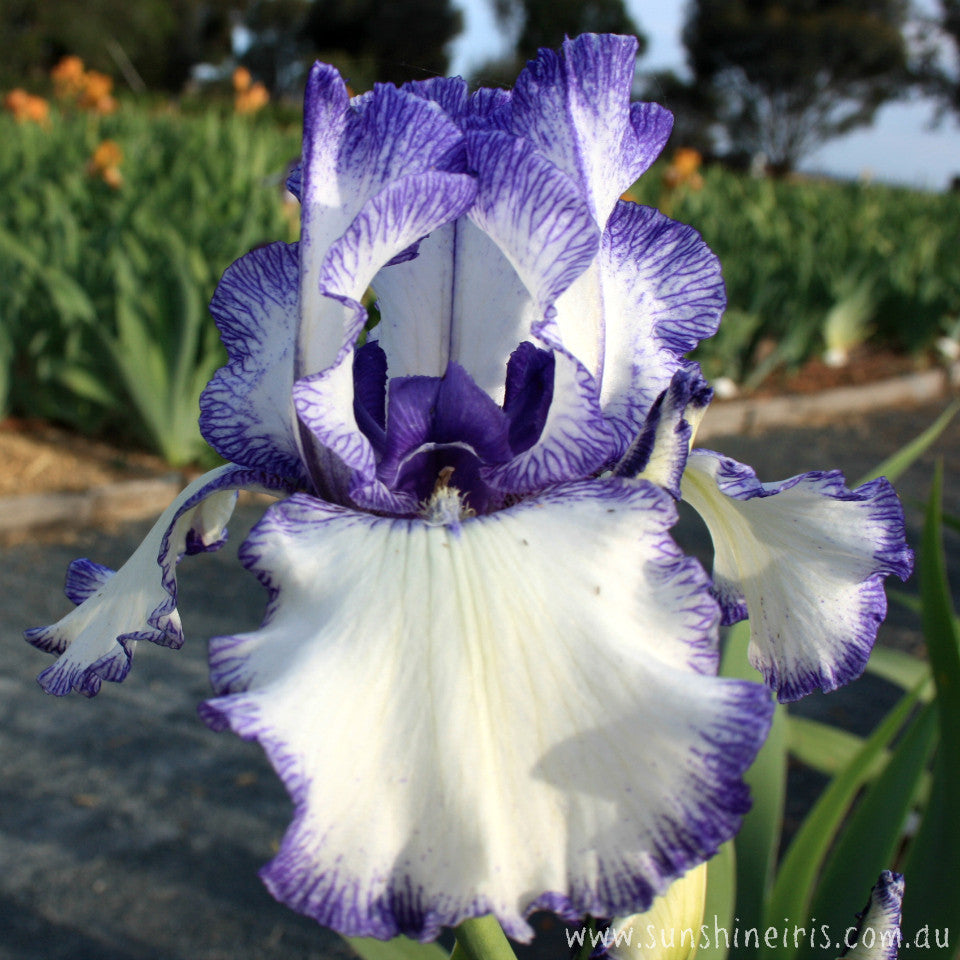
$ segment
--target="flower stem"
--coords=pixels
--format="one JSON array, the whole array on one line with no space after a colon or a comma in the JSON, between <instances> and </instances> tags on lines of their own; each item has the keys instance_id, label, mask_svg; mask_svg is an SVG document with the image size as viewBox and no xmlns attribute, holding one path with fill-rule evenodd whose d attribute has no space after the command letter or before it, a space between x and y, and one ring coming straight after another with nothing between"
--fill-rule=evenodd
<instances>
[{"instance_id":1,"label":"flower stem","mask_svg":"<svg viewBox=\"0 0 960 960\"><path fill-rule=\"evenodd\" d=\"M456 928L456 945L449 960L516 960L515 954L497 920L491 915L467 919Z\"/></svg>"}]
</instances>

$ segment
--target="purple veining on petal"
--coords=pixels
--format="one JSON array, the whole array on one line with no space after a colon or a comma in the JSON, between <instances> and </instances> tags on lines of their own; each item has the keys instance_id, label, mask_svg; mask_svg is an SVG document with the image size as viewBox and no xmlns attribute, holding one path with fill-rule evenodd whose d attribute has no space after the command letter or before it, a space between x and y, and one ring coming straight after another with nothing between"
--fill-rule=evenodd
<instances>
[{"instance_id":1,"label":"purple veining on petal","mask_svg":"<svg viewBox=\"0 0 960 960\"><path fill-rule=\"evenodd\" d=\"M603 228L617 198L646 170L664 147L673 124L670 112L655 104L630 105L637 45L634 37L589 34L565 41L561 51L541 50L518 77L512 97L512 131L534 142L539 150L574 182L588 200L596 223Z\"/></svg>"},{"instance_id":2,"label":"purple veining on petal","mask_svg":"<svg viewBox=\"0 0 960 960\"><path fill-rule=\"evenodd\" d=\"M596 382L587 370L575 360L558 351L554 351L553 392L545 423L536 442L504 465L489 469L489 482L505 493L528 494L554 484L588 477L597 473L612 461L615 451L615 439L599 407L598 388Z\"/></svg>"},{"instance_id":3,"label":"purple veining on petal","mask_svg":"<svg viewBox=\"0 0 960 960\"><path fill-rule=\"evenodd\" d=\"M511 132L512 121L510 115L512 92L501 88L487 88L481 87L474 91L468 102L463 124L465 130L476 129L499 130L503 132Z\"/></svg>"},{"instance_id":4,"label":"purple veining on petal","mask_svg":"<svg viewBox=\"0 0 960 960\"><path fill-rule=\"evenodd\" d=\"M322 366L329 343L325 336L315 355L309 350L310 325L301 320L299 364L320 363L318 371L298 379L293 386L293 402L303 429L301 436L304 455L316 493L336 502L349 502L355 492L374 482L375 462L368 440L358 427L354 413L352 352L368 315L359 300L374 275L396 251L463 212L476 193L472 178L457 174L429 172L403 177L387 186L365 205L348 229L331 246L320 267L321 302L340 304L339 347L329 366Z\"/></svg>"},{"instance_id":5,"label":"purple veining on petal","mask_svg":"<svg viewBox=\"0 0 960 960\"><path fill-rule=\"evenodd\" d=\"M693 430L686 416L688 409L696 413L702 412L709 404L713 395L713 390L702 376L699 365L691 363L675 372L668 388L662 392L652 406L642 430L613 470L615 476L629 477L641 474L654 457L669 464L669 469L658 468L665 475L654 478L677 499L681 499L680 484L687 458Z\"/></svg>"},{"instance_id":6,"label":"purple veining on petal","mask_svg":"<svg viewBox=\"0 0 960 960\"><path fill-rule=\"evenodd\" d=\"M717 330L726 301L720 263L695 230L668 219L654 209L622 201L615 206L602 240L597 266L603 293L604 354L600 359L601 399L605 414L616 431L623 453L640 431L654 400L668 385L675 372L685 365L684 355ZM561 327L568 321L562 313ZM581 309L576 302L569 309Z\"/></svg>"},{"instance_id":7,"label":"purple veining on petal","mask_svg":"<svg viewBox=\"0 0 960 960\"><path fill-rule=\"evenodd\" d=\"M472 178L449 170L462 169L463 140L459 129L437 104L383 83L349 103L342 79L330 68L317 64L308 82L305 110L300 276L301 310L294 374L297 381L331 368L352 345L364 318L356 303L378 269L398 255L409 256L411 246L442 223L459 215L472 200Z\"/></svg>"},{"instance_id":8,"label":"purple veining on petal","mask_svg":"<svg viewBox=\"0 0 960 960\"><path fill-rule=\"evenodd\" d=\"M821 636L809 639L815 648L830 640L827 660L822 650L814 657L806 649L788 652L793 663L782 663L778 653L766 639L751 642L751 660L782 703L794 701L818 689L827 693L857 678L863 672L888 606L882 580L893 574L906 581L913 569L913 552L906 544L903 508L890 482L881 477L850 491L840 471L815 471L795 476L779 483L761 483L752 468L715 452L696 450L697 457L716 458L716 483L721 494L743 502L773 497L804 488L825 500L848 504L863 511L859 525L872 528L873 546L869 560L870 566L856 586L856 606L844 612L843 636L826 633L833 625L827 619L835 613L827 608L822 614ZM749 617L757 619L757 611L749 611L750 600L744 596L742 585L718 578L716 591L729 621L739 619L745 605ZM839 551L837 564L846 563L851 547L831 543L826 530L817 552L827 559L830 549ZM793 610L782 614L795 620L803 611ZM776 604L776 597L762 597L764 604ZM802 578L804 570L798 565L792 576ZM789 543L780 546L788 551Z\"/></svg>"},{"instance_id":9,"label":"purple veining on petal","mask_svg":"<svg viewBox=\"0 0 960 960\"><path fill-rule=\"evenodd\" d=\"M599 245L599 232L586 204L576 187L563 173L537 153L530 141L499 132L474 130L467 133L466 140L469 161L478 172L478 195L469 217L503 250L536 302L545 320L551 319L553 302L594 259Z\"/></svg>"},{"instance_id":10,"label":"purple veining on petal","mask_svg":"<svg viewBox=\"0 0 960 960\"><path fill-rule=\"evenodd\" d=\"M413 81L403 84L401 89L424 99L437 103L450 118L459 123L467 110L468 98L468 84L460 77L436 77L421 81Z\"/></svg>"},{"instance_id":11,"label":"purple veining on petal","mask_svg":"<svg viewBox=\"0 0 960 960\"><path fill-rule=\"evenodd\" d=\"M851 929L845 931L845 943L852 944L841 954L841 958L852 957L874 958L878 960L897 960L902 940L900 928L905 885L903 875L890 870L883 870L871 891L869 900L863 910L858 914L855 935L851 935ZM866 942L866 930L869 930L870 942ZM864 941L861 945L861 936Z\"/></svg>"},{"instance_id":12,"label":"purple veining on petal","mask_svg":"<svg viewBox=\"0 0 960 960\"><path fill-rule=\"evenodd\" d=\"M894 574L904 581L912 574L914 556L905 539L905 528L902 504L890 482L883 476L851 490L847 487L844 476L840 470L806 472L778 483L761 483L752 468L722 455L707 451L721 459L722 464L718 472L718 486L726 495L739 500L772 497L802 483L814 484L819 495L838 500L870 504L866 517L872 520L882 522L884 535L877 541L874 558L886 575Z\"/></svg>"},{"instance_id":13,"label":"purple veining on petal","mask_svg":"<svg viewBox=\"0 0 960 960\"><path fill-rule=\"evenodd\" d=\"M75 611L54 624L25 631L25 639L39 649L59 655L58 659L37 678L44 691L61 697L74 689L87 697L97 694L103 680L118 682L128 674L137 642L146 641L175 648L182 646L183 636L178 612L176 567L191 542L195 549L214 549L225 540L224 529L238 487L291 491L294 487L285 479L238 467L224 467L180 504L167 520L153 574L154 595L152 599L144 584L130 579L123 568L115 573L88 560L75 561L67 577L67 593L78 605ZM103 603L113 606L112 618L121 607L128 626L140 625L105 639L96 629L94 619L108 616L102 608ZM210 496L234 491L229 504L211 501ZM83 603L93 604L86 618L78 621ZM91 630L92 642L82 639ZM147 604L142 610L135 609L137 604ZM100 585L94 590L89 589L95 581ZM115 587L113 598L105 599ZM155 526L151 535L162 529ZM182 520L189 515L189 524Z\"/></svg>"},{"instance_id":14,"label":"purple veining on petal","mask_svg":"<svg viewBox=\"0 0 960 960\"><path fill-rule=\"evenodd\" d=\"M254 250L236 261L225 271L209 307L228 353L228 364L217 371L200 398L200 429L207 442L227 460L243 466L304 480L305 476L298 449L291 397L295 343L299 304L299 271L297 245L277 243Z\"/></svg>"},{"instance_id":15,"label":"purple veining on petal","mask_svg":"<svg viewBox=\"0 0 960 960\"><path fill-rule=\"evenodd\" d=\"M78 605L97 592L115 573L113 569L86 558L82 558L72 561L69 565L64 588L64 593L71 602Z\"/></svg>"},{"instance_id":16,"label":"purple veining on petal","mask_svg":"<svg viewBox=\"0 0 960 960\"><path fill-rule=\"evenodd\" d=\"M715 575L712 594L720 606L721 614L721 625L729 626L747 619L749 615L745 598L740 590L720 576Z\"/></svg>"}]
</instances>

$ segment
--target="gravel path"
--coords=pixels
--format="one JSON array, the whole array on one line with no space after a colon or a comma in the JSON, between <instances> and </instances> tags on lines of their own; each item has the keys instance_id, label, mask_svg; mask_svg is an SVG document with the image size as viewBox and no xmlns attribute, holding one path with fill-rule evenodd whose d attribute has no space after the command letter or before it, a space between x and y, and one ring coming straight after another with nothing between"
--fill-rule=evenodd
<instances>
[{"instance_id":1,"label":"gravel path","mask_svg":"<svg viewBox=\"0 0 960 960\"><path fill-rule=\"evenodd\" d=\"M1 550L3 659L0 668L0 794L0 960L333 960L351 955L334 936L272 902L255 873L271 855L289 820L290 805L257 746L207 730L195 715L196 703L208 694L203 637L257 626L264 594L235 562L235 546L258 513L245 508L232 528L232 543L219 554L184 561L181 608L188 641L179 653L141 644L136 668L122 685L108 685L93 702L75 696L56 701L41 694L32 679L48 660L19 639L23 628L53 621L69 607L61 593L64 569L72 558L85 555L117 567L150 524L130 524L113 531L76 533L69 544L30 542ZM783 430L755 436L711 439L709 446L755 465L762 479L779 479L806 469L839 467L854 479L926 426L939 410L936 406L859 416L828 428ZM808 698L803 708L865 730L891 698L890 690L868 678L831 697ZM946 508L960 516L960 422L954 423L935 450L946 459ZM910 502L926 497L934 457L932 452L898 485L908 506L910 536L916 542L920 513ZM881 641L914 651L920 646L913 617L894 609ZM556 928L523 954L529 960L557 960L566 955ZM702 532L685 523L677 537L693 549L703 550ZM960 538L948 534L949 564L958 571Z\"/></svg>"}]
</instances>

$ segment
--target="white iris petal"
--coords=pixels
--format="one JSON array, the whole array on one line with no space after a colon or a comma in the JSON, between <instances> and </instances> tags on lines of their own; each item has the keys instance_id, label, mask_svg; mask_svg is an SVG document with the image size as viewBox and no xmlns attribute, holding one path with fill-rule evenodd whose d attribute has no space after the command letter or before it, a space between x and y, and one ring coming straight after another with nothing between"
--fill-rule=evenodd
<instances>
[{"instance_id":1,"label":"white iris petal","mask_svg":"<svg viewBox=\"0 0 960 960\"><path fill-rule=\"evenodd\" d=\"M126 676L137 640L146 640L177 647L182 641L179 616L175 606L175 564L187 548L189 535L197 545L211 546L222 538L236 499L236 489L220 489L185 510L184 506L206 487L237 471L231 464L205 474L186 487L155 523L135 552L113 576L102 575L100 587L54 625L29 631L26 639L42 649L62 654L54 664L40 675L40 683L49 692L63 695L75 688L89 694L98 692L101 678L116 680Z\"/></svg>"},{"instance_id":2,"label":"white iris petal","mask_svg":"<svg viewBox=\"0 0 960 960\"><path fill-rule=\"evenodd\" d=\"M324 923L356 935L392 936L402 930L426 937L475 913L494 912L511 935L525 940L532 934L524 918L546 891L578 912L609 913L648 899L680 871L714 852L748 806L739 775L763 736L769 707L763 688L714 677L716 612L700 567L680 555L665 532L675 516L669 498L648 484L584 483L451 528L360 514L297 495L273 508L245 545L246 560L274 594L264 625L254 633L212 641L212 678L223 695L205 705L207 719L262 742L298 804L296 820L263 877L278 898Z\"/></svg>"},{"instance_id":3,"label":"white iris petal","mask_svg":"<svg viewBox=\"0 0 960 960\"><path fill-rule=\"evenodd\" d=\"M682 478L682 497L696 509L707 525L715 547L714 582L720 601L728 610L744 603L751 625L750 659L783 700L793 700L818 688L829 691L860 675L887 607L881 579L891 573L905 579L911 571L912 554L903 541L902 509L889 484L882 479L850 492L837 472L799 476L779 484L761 484L749 468L709 451L693 450Z\"/></svg>"}]
</instances>

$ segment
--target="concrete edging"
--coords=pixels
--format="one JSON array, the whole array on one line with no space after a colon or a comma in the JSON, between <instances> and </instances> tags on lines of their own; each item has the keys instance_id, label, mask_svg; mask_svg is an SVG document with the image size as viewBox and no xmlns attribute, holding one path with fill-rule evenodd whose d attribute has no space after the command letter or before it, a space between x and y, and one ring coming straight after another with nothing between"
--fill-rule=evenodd
<instances>
[{"instance_id":1,"label":"concrete edging","mask_svg":"<svg viewBox=\"0 0 960 960\"><path fill-rule=\"evenodd\" d=\"M960 382L960 361L948 367L904 375L865 385L830 389L817 394L723 401L711 405L698 431L697 440L787 426L815 426L838 418L903 405L915 405L947 396ZM139 520L160 514L186 484L183 475L172 473L163 477L102 484L85 491L18 495L0 498L0 534L20 533L54 527L74 529L100 524Z\"/></svg>"},{"instance_id":2,"label":"concrete edging","mask_svg":"<svg viewBox=\"0 0 960 960\"><path fill-rule=\"evenodd\" d=\"M734 400L711 404L698 431L697 438L754 432L776 427L818 425L834 420L840 416L871 412L878 409L929 402L945 396L960 383L960 361L945 367L895 377L860 386L839 387L812 394L784 395L761 399Z\"/></svg>"}]
</instances>

